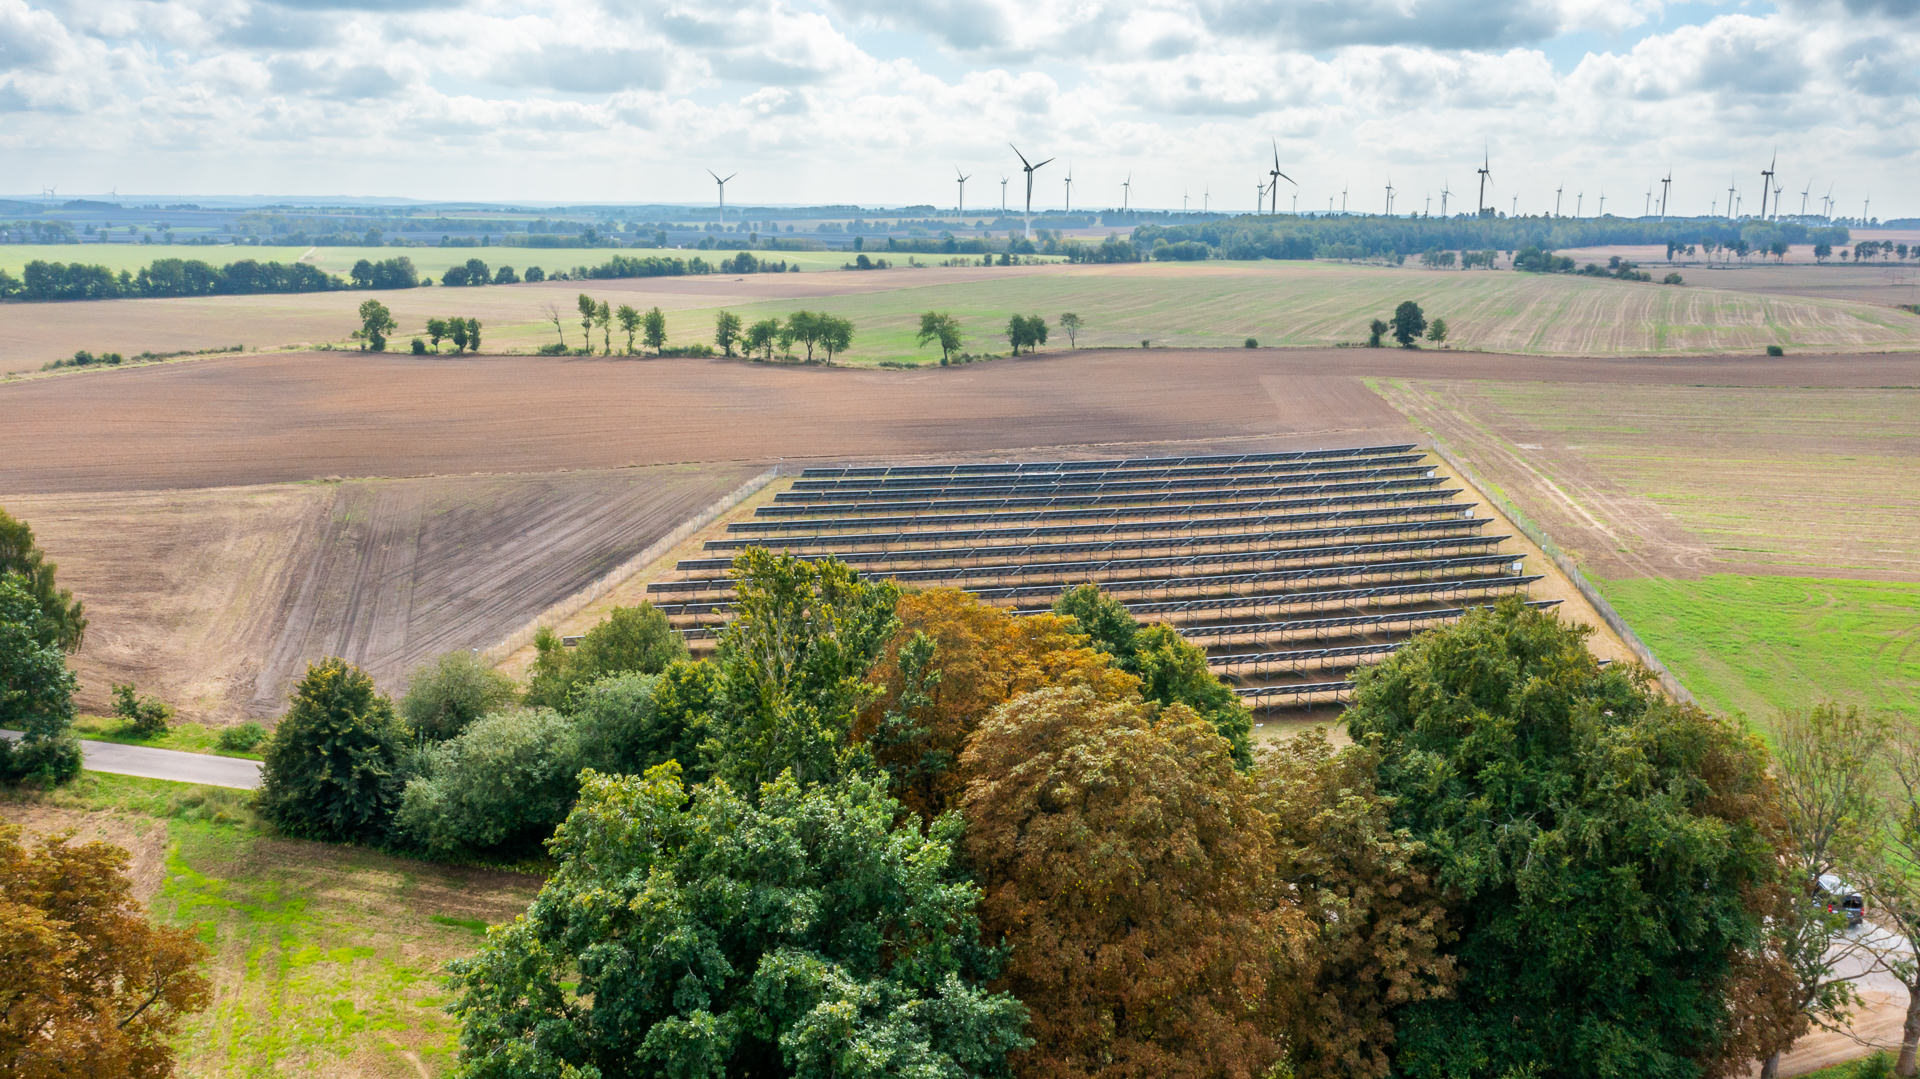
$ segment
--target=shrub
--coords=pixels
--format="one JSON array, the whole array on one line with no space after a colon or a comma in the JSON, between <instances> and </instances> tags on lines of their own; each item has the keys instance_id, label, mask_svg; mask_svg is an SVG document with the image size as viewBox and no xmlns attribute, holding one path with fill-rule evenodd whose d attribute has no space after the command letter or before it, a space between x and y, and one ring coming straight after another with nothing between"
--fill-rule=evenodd
<instances>
[{"instance_id":1,"label":"shrub","mask_svg":"<svg viewBox=\"0 0 1920 1079\"><path fill-rule=\"evenodd\" d=\"M571 355L573 350L562 343L552 342L541 345L536 351L536 355L547 356L556 356Z\"/></svg>"},{"instance_id":2,"label":"shrub","mask_svg":"<svg viewBox=\"0 0 1920 1079\"><path fill-rule=\"evenodd\" d=\"M126 722L133 734L141 738L154 738L166 733L169 721L174 713L172 707L156 697L137 694L133 684L115 684L112 689L114 699L113 712Z\"/></svg>"},{"instance_id":3,"label":"shrub","mask_svg":"<svg viewBox=\"0 0 1920 1079\"><path fill-rule=\"evenodd\" d=\"M548 708L501 711L482 717L453 739L429 748L423 755L422 771L407 782L394 821L395 835L435 856L484 853L529 854L564 820L577 792L578 748L569 720Z\"/></svg>"},{"instance_id":4,"label":"shrub","mask_svg":"<svg viewBox=\"0 0 1920 1079\"><path fill-rule=\"evenodd\" d=\"M61 782L77 773L81 762L79 747L69 732L75 710L72 698L76 682L58 642L59 625L43 613L20 574L0 572L0 727L24 732L19 743L0 738L0 782Z\"/></svg>"},{"instance_id":5,"label":"shrub","mask_svg":"<svg viewBox=\"0 0 1920 1079\"><path fill-rule=\"evenodd\" d=\"M456 651L444 655L414 670L410 676L407 690L400 703L400 714L415 734L432 741L443 741L455 736L481 716L511 703L517 694L513 680L493 668L472 651Z\"/></svg>"},{"instance_id":6,"label":"shrub","mask_svg":"<svg viewBox=\"0 0 1920 1079\"><path fill-rule=\"evenodd\" d=\"M707 734L707 716L718 707L721 687L716 670L709 664L681 660L655 676L632 672L607 676L577 690L569 708L581 750L581 765L601 772L638 775L670 760L679 761L684 774L704 779L699 746Z\"/></svg>"},{"instance_id":7,"label":"shrub","mask_svg":"<svg viewBox=\"0 0 1920 1079\"><path fill-rule=\"evenodd\" d=\"M1768 345L1766 348L1766 355L1770 357L1781 357L1785 355L1783 347L1779 345Z\"/></svg>"},{"instance_id":8,"label":"shrub","mask_svg":"<svg viewBox=\"0 0 1920 1079\"><path fill-rule=\"evenodd\" d=\"M68 732L56 735L28 738L18 741L0 738L0 783L41 786L53 786L69 781L82 770L83 756L78 740Z\"/></svg>"},{"instance_id":9,"label":"shrub","mask_svg":"<svg viewBox=\"0 0 1920 1079\"><path fill-rule=\"evenodd\" d=\"M220 733L216 742L217 749L228 753L249 752L259 745L267 736L266 730L259 722L249 721L237 726L227 728Z\"/></svg>"},{"instance_id":10,"label":"shrub","mask_svg":"<svg viewBox=\"0 0 1920 1079\"><path fill-rule=\"evenodd\" d=\"M370 677L344 660L332 658L311 666L291 696L290 705L267 746L258 803L261 813L289 836L329 840L372 840L381 837L398 803L404 781L397 764L406 735L388 699L378 693Z\"/></svg>"},{"instance_id":11,"label":"shrub","mask_svg":"<svg viewBox=\"0 0 1920 1079\"><path fill-rule=\"evenodd\" d=\"M558 637L544 627L535 638L537 654L525 697L527 705L564 709L573 690L610 674L626 672L657 673L687 655L685 643L651 604L643 603L635 607L615 607L604 620L586 634L576 649L569 652Z\"/></svg>"},{"instance_id":12,"label":"shrub","mask_svg":"<svg viewBox=\"0 0 1920 1079\"><path fill-rule=\"evenodd\" d=\"M421 338L417 336L411 339L410 345L412 354L417 355L425 355L429 352L426 342Z\"/></svg>"},{"instance_id":13,"label":"shrub","mask_svg":"<svg viewBox=\"0 0 1920 1079\"><path fill-rule=\"evenodd\" d=\"M1677 272L1669 272L1662 279L1662 284L1673 285L1679 285L1683 284L1683 280L1682 275Z\"/></svg>"},{"instance_id":14,"label":"shrub","mask_svg":"<svg viewBox=\"0 0 1920 1079\"><path fill-rule=\"evenodd\" d=\"M1258 343L1256 338L1250 336L1245 339L1244 343L1244 347L1248 349L1253 349L1258 347Z\"/></svg>"}]
</instances>

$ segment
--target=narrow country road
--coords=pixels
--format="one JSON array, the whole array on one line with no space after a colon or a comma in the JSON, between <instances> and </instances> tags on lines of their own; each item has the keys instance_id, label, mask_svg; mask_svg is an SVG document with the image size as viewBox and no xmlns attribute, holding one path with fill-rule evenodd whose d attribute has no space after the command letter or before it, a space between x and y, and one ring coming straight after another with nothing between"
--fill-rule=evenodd
<instances>
[{"instance_id":1,"label":"narrow country road","mask_svg":"<svg viewBox=\"0 0 1920 1079\"><path fill-rule=\"evenodd\" d=\"M241 789L257 789L260 785L261 763L252 760L139 746L81 740L86 770ZM0 731L0 737L17 740L21 734L13 731Z\"/></svg>"}]
</instances>

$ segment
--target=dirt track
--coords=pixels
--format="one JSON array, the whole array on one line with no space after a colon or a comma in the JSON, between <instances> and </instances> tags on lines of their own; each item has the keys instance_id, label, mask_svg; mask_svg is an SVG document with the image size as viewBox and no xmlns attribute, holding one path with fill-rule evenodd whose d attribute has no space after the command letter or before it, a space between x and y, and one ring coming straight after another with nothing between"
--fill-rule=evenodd
<instances>
[{"instance_id":1,"label":"dirt track","mask_svg":"<svg viewBox=\"0 0 1920 1079\"><path fill-rule=\"evenodd\" d=\"M1811 385L1865 387L1920 384L1920 355L1584 360L1389 350L1093 350L914 373L768 366L723 361L508 357L453 360L338 353L222 358L0 385L0 494L147 489L253 484L338 476L393 476L541 471L689 461L740 461L1014 450L1026 446L1162 443L1258 436L1325 445L1404 436L1411 428L1352 376L1704 385Z\"/></svg>"}]
</instances>

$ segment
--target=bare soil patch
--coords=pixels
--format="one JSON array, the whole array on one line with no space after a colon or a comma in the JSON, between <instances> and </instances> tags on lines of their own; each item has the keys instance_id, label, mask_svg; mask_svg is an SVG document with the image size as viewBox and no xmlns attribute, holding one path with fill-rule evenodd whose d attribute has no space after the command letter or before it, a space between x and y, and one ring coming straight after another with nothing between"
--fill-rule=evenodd
<instances>
[{"instance_id":1,"label":"bare soil patch","mask_svg":"<svg viewBox=\"0 0 1920 1079\"><path fill-rule=\"evenodd\" d=\"M157 893L164 878L167 847L167 830L164 821L108 810L92 810L50 805L28 800L0 800L0 819L21 828L29 841L41 836L71 833L75 843L101 841L122 848L129 856L128 872L136 899L145 904Z\"/></svg>"},{"instance_id":2,"label":"bare soil patch","mask_svg":"<svg viewBox=\"0 0 1920 1079\"><path fill-rule=\"evenodd\" d=\"M365 667L389 692L401 690L407 670L436 654L462 648L485 648L541 611L619 565L750 474L746 467L669 466L592 472L360 481L203 490L37 496L6 499L9 511L29 521L67 584L87 603L91 621L86 646L74 657L85 708L105 709L111 683L129 680L175 703L184 718L220 722L277 714L287 689L310 661L336 654Z\"/></svg>"}]
</instances>

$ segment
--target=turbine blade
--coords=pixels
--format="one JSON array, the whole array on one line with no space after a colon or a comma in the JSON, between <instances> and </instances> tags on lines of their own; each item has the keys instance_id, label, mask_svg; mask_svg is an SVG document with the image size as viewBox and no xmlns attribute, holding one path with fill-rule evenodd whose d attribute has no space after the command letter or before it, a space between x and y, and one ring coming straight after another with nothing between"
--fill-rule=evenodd
<instances>
[{"instance_id":1,"label":"turbine blade","mask_svg":"<svg viewBox=\"0 0 1920 1079\"><path fill-rule=\"evenodd\" d=\"M1300 186L1294 180L1283 172L1276 170L1274 174L1278 176L1282 179L1286 179L1291 184L1297 187Z\"/></svg>"},{"instance_id":2,"label":"turbine blade","mask_svg":"<svg viewBox=\"0 0 1920 1079\"><path fill-rule=\"evenodd\" d=\"M1036 170L1055 159L1049 158L1029 167L1033 170Z\"/></svg>"},{"instance_id":3,"label":"turbine blade","mask_svg":"<svg viewBox=\"0 0 1920 1079\"><path fill-rule=\"evenodd\" d=\"M1022 161L1024 166L1030 170L1033 166L1029 165L1027 160L1013 144L1009 143L1010 147Z\"/></svg>"}]
</instances>

